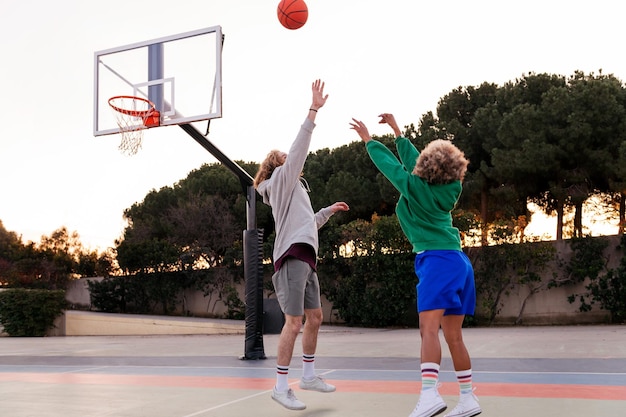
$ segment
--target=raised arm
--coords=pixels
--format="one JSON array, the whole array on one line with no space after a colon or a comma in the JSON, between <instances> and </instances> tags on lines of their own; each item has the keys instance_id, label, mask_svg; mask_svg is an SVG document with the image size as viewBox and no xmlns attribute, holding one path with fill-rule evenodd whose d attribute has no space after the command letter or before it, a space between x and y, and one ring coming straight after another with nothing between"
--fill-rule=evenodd
<instances>
[{"instance_id":1,"label":"raised arm","mask_svg":"<svg viewBox=\"0 0 626 417\"><path fill-rule=\"evenodd\" d=\"M401 161L403 165L408 172L412 172L417 160L419 153L413 144L407 139L403 137L393 114L387 113L383 113L378 116L382 119L378 123L384 124L388 124L392 129L396 138L396 147Z\"/></svg>"},{"instance_id":2,"label":"raised arm","mask_svg":"<svg viewBox=\"0 0 626 417\"><path fill-rule=\"evenodd\" d=\"M324 82L317 80L312 83L312 100L307 117L294 141L291 146L281 170L281 176L287 179L294 187L303 169L308 153L315 120L317 112L326 102L328 95L324 95Z\"/></svg>"},{"instance_id":3,"label":"raised arm","mask_svg":"<svg viewBox=\"0 0 626 417\"><path fill-rule=\"evenodd\" d=\"M312 85L312 91L313 95L312 99L312 103L309 109L308 115L308 119L314 122L318 111L321 107L323 107L328 97L328 94L324 95L324 91L325 83L319 80L314 81Z\"/></svg>"}]
</instances>

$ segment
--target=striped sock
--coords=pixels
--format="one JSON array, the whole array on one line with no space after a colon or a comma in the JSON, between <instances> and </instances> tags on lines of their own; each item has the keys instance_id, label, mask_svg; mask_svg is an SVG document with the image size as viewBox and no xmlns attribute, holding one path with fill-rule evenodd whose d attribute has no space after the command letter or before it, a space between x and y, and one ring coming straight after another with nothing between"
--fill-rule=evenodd
<instances>
[{"instance_id":1,"label":"striped sock","mask_svg":"<svg viewBox=\"0 0 626 417\"><path fill-rule=\"evenodd\" d=\"M421 369L422 391L431 389L436 388L438 380L440 365L436 363L425 362L421 364Z\"/></svg>"},{"instance_id":2,"label":"striped sock","mask_svg":"<svg viewBox=\"0 0 626 417\"><path fill-rule=\"evenodd\" d=\"M460 394L468 394L473 392L472 383L472 369L468 369L470 370L456 371L455 372L460 388Z\"/></svg>"},{"instance_id":3,"label":"striped sock","mask_svg":"<svg viewBox=\"0 0 626 417\"><path fill-rule=\"evenodd\" d=\"M312 380L315 376L315 355L311 355L303 354L302 360L303 368L303 373L302 378L308 380Z\"/></svg>"},{"instance_id":4,"label":"striped sock","mask_svg":"<svg viewBox=\"0 0 626 417\"><path fill-rule=\"evenodd\" d=\"M289 389L288 376L289 368L288 366L284 366L276 365L277 372L276 377L276 391L280 392L284 392Z\"/></svg>"}]
</instances>

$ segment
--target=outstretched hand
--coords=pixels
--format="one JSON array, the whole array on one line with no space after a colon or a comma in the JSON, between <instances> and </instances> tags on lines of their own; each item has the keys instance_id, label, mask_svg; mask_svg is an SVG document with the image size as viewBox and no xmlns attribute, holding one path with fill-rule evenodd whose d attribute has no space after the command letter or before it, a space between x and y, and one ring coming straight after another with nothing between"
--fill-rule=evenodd
<instances>
[{"instance_id":1,"label":"outstretched hand","mask_svg":"<svg viewBox=\"0 0 626 417\"><path fill-rule=\"evenodd\" d=\"M396 137L401 136L401 132L399 128L395 119L394 115L389 113L383 113L378 116L382 119L380 119L379 124L388 124L392 129L393 130Z\"/></svg>"},{"instance_id":2,"label":"outstretched hand","mask_svg":"<svg viewBox=\"0 0 626 417\"><path fill-rule=\"evenodd\" d=\"M352 118L352 122L350 122L351 129L355 130L363 142L366 143L370 141L372 139L369 133L367 128L363 122Z\"/></svg>"},{"instance_id":3,"label":"outstretched hand","mask_svg":"<svg viewBox=\"0 0 626 417\"><path fill-rule=\"evenodd\" d=\"M336 202L331 206L330 206L332 213L336 213L338 211L347 211L349 210L349 206L344 202Z\"/></svg>"},{"instance_id":4,"label":"outstretched hand","mask_svg":"<svg viewBox=\"0 0 626 417\"><path fill-rule=\"evenodd\" d=\"M313 82L312 87L312 93L313 93L311 109L317 110L322 107L323 107L328 97L328 94L324 95L324 91L325 83L318 79Z\"/></svg>"}]
</instances>

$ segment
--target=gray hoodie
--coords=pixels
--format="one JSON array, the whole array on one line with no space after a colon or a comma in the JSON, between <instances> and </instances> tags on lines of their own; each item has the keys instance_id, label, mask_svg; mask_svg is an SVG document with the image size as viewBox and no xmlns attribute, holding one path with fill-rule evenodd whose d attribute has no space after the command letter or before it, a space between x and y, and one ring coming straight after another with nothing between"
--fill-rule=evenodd
<instances>
[{"instance_id":1,"label":"gray hoodie","mask_svg":"<svg viewBox=\"0 0 626 417\"><path fill-rule=\"evenodd\" d=\"M324 225L333 214L330 207L326 207L314 214L308 193L301 182L300 178L308 154L311 137L315 124L307 118L302 125L298 134L289 151L285 163L274 170L270 178L260 183L257 187L257 192L263 197L263 202L271 207L275 223L276 235L273 253L274 261L287 251L292 244L301 243L310 244L318 255L318 229Z\"/></svg>"}]
</instances>

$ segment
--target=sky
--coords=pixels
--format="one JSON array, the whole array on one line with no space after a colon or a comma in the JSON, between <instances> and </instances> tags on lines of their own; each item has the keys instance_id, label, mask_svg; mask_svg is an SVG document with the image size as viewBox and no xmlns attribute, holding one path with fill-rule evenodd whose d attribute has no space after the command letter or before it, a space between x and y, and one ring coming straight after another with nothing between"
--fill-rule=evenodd
<instances>
[{"instance_id":1,"label":"sky","mask_svg":"<svg viewBox=\"0 0 626 417\"><path fill-rule=\"evenodd\" d=\"M119 153L119 135L93 137L93 52L212 26L221 26L225 38L222 56L222 118L212 120L208 139L230 159L260 163L271 148L287 151L307 113L311 99L311 83L318 78L325 82L328 101L318 114L310 151L337 147L359 140L348 124L353 117L364 121L373 135L390 134L388 127L378 124L378 113L393 113L401 126L418 123L423 114L435 110L439 99L458 87L477 86L484 82L501 85L530 73L548 73L569 76L576 72L612 74L622 81L626 79L623 19L626 6L614 1L416 0L308 0L309 19L303 28L291 31L280 26L276 14L277 0L147 0L112 0L92 2L81 0L2 0L0 19L0 79L3 85L0 97L0 222L27 242L36 242L62 227L79 234L81 243L90 250L105 250L124 234L123 210L142 201L148 192L175 184L203 164L218 161L176 125L146 131L142 148L134 157ZM206 123L196 126L204 132Z\"/></svg>"}]
</instances>

